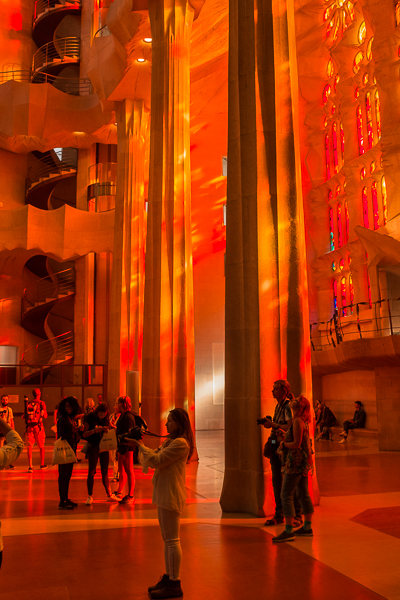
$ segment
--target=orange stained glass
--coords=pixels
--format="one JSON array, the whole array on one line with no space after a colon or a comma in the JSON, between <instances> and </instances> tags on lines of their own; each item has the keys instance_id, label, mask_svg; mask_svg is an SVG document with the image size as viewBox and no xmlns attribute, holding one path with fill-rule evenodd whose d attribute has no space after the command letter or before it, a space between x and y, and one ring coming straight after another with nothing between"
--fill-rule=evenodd
<instances>
[{"instance_id":1,"label":"orange stained glass","mask_svg":"<svg viewBox=\"0 0 400 600\"><path fill-rule=\"evenodd\" d=\"M334 72L334 65L332 59L329 59L327 66L327 74L328 78L331 78L333 76Z\"/></svg>"},{"instance_id":2,"label":"orange stained glass","mask_svg":"<svg viewBox=\"0 0 400 600\"><path fill-rule=\"evenodd\" d=\"M350 305L350 314L353 314L354 296L354 288L353 283L352 276L350 273L349 278L349 287Z\"/></svg>"},{"instance_id":3,"label":"orange stained glass","mask_svg":"<svg viewBox=\"0 0 400 600\"><path fill-rule=\"evenodd\" d=\"M360 172L360 180L363 181L361 180L365 179L367 172L365 167L362 167L361 171Z\"/></svg>"},{"instance_id":4,"label":"orange stained glass","mask_svg":"<svg viewBox=\"0 0 400 600\"><path fill-rule=\"evenodd\" d=\"M371 37L368 42L366 52L366 56L368 61L371 61L372 59L372 46L374 38L375 37Z\"/></svg>"},{"instance_id":5,"label":"orange stained glass","mask_svg":"<svg viewBox=\"0 0 400 600\"><path fill-rule=\"evenodd\" d=\"M360 25L358 31L358 42L360 45L364 43L366 39L367 30L366 29L366 24L364 20Z\"/></svg>"},{"instance_id":6,"label":"orange stained glass","mask_svg":"<svg viewBox=\"0 0 400 600\"><path fill-rule=\"evenodd\" d=\"M337 86L340 80L340 76L338 75L336 75L334 81L334 91L336 94L337 90Z\"/></svg>"},{"instance_id":7,"label":"orange stained glass","mask_svg":"<svg viewBox=\"0 0 400 600\"><path fill-rule=\"evenodd\" d=\"M374 225L374 230L378 229L380 225L379 212L378 197L377 188L377 184L375 180L372 184L371 188L372 202L373 213Z\"/></svg>"},{"instance_id":8,"label":"orange stained glass","mask_svg":"<svg viewBox=\"0 0 400 600\"><path fill-rule=\"evenodd\" d=\"M362 110L360 105L358 105L356 111L357 127L358 145L359 149L359 153L360 155L364 154L365 150L364 146L363 125Z\"/></svg>"},{"instance_id":9,"label":"orange stained glass","mask_svg":"<svg viewBox=\"0 0 400 600\"><path fill-rule=\"evenodd\" d=\"M334 172L337 173L339 172L339 168L338 149L338 143L337 128L337 124L333 122L332 129L332 136L333 154L334 168Z\"/></svg>"},{"instance_id":10,"label":"orange stained glass","mask_svg":"<svg viewBox=\"0 0 400 600\"><path fill-rule=\"evenodd\" d=\"M343 236L342 215L342 205L338 203L337 208L337 221L338 241L338 247L341 247L343 244Z\"/></svg>"},{"instance_id":11,"label":"orange stained glass","mask_svg":"<svg viewBox=\"0 0 400 600\"><path fill-rule=\"evenodd\" d=\"M381 138L381 118L380 101L379 94L377 90L375 93L375 108L376 124L378 142Z\"/></svg>"},{"instance_id":12,"label":"orange stained glass","mask_svg":"<svg viewBox=\"0 0 400 600\"><path fill-rule=\"evenodd\" d=\"M360 71L361 65L363 61L364 57L364 55L362 51L358 51L355 56L354 58L353 65L353 70L354 74L356 74Z\"/></svg>"},{"instance_id":13,"label":"orange stained glass","mask_svg":"<svg viewBox=\"0 0 400 600\"><path fill-rule=\"evenodd\" d=\"M375 172L376 168L376 162L374 161L372 161L370 165L370 174L373 174Z\"/></svg>"},{"instance_id":14,"label":"orange stained glass","mask_svg":"<svg viewBox=\"0 0 400 600\"><path fill-rule=\"evenodd\" d=\"M342 314L343 316L347 316L347 307L346 309L347 301L347 293L346 278L342 276L341 283L341 296Z\"/></svg>"},{"instance_id":15,"label":"orange stained glass","mask_svg":"<svg viewBox=\"0 0 400 600\"><path fill-rule=\"evenodd\" d=\"M328 134L326 134L325 137L325 157L326 173L326 177L328 181L331 177L330 155L330 139Z\"/></svg>"},{"instance_id":16,"label":"orange stained glass","mask_svg":"<svg viewBox=\"0 0 400 600\"><path fill-rule=\"evenodd\" d=\"M386 181L384 176L383 175L381 182L382 206L383 204L383 222L385 226L387 223L387 196Z\"/></svg>"},{"instance_id":17,"label":"orange stained glass","mask_svg":"<svg viewBox=\"0 0 400 600\"><path fill-rule=\"evenodd\" d=\"M345 211L345 243L348 243L349 239L349 214L348 205L346 201L344 205Z\"/></svg>"},{"instance_id":18,"label":"orange stained glass","mask_svg":"<svg viewBox=\"0 0 400 600\"><path fill-rule=\"evenodd\" d=\"M395 9L395 13L396 23L397 27L400 23L400 2L396 2Z\"/></svg>"},{"instance_id":19,"label":"orange stained glass","mask_svg":"<svg viewBox=\"0 0 400 600\"><path fill-rule=\"evenodd\" d=\"M327 22L326 37L330 37L331 33L334 41L338 38L340 32L342 36L343 34L354 19L354 14L353 3L349 0L328 0L329 4L325 10L323 16L324 22Z\"/></svg>"},{"instance_id":20,"label":"orange stained glass","mask_svg":"<svg viewBox=\"0 0 400 600\"><path fill-rule=\"evenodd\" d=\"M342 271L344 267L344 260L345 259L341 258L339 263L339 267L340 271Z\"/></svg>"},{"instance_id":21,"label":"orange stained glass","mask_svg":"<svg viewBox=\"0 0 400 600\"><path fill-rule=\"evenodd\" d=\"M365 73L363 77L363 85L367 85L369 79L368 74L369 73Z\"/></svg>"},{"instance_id":22,"label":"orange stained glass","mask_svg":"<svg viewBox=\"0 0 400 600\"><path fill-rule=\"evenodd\" d=\"M358 99L359 97L359 89L357 86L355 89L355 94L354 92L355 99Z\"/></svg>"},{"instance_id":23,"label":"orange stained glass","mask_svg":"<svg viewBox=\"0 0 400 600\"><path fill-rule=\"evenodd\" d=\"M322 97L323 103L323 105L326 105L330 96L331 92L331 87L328 83L324 88Z\"/></svg>"},{"instance_id":24,"label":"orange stained glass","mask_svg":"<svg viewBox=\"0 0 400 600\"><path fill-rule=\"evenodd\" d=\"M363 224L365 228L369 229L369 224L368 203L368 195L367 188L363 186L362 193L362 200L363 220Z\"/></svg>"},{"instance_id":25,"label":"orange stained glass","mask_svg":"<svg viewBox=\"0 0 400 600\"><path fill-rule=\"evenodd\" d=\"M371 100L371 95L369 91L368 93L367 91L365 100L366 110L367 132L368 144L368 148L372 148L373 146L374 141L373 130L372 111Z\"/></svg>"}]
</instances>

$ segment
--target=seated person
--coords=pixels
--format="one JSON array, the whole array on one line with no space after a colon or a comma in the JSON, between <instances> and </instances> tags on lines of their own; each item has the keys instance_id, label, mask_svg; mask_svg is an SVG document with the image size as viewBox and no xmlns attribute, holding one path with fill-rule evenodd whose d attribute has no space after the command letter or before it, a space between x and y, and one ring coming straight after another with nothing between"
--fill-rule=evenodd
<instances>
[{"instance_id":1,"label":"seated person","mask_svg":"<svg viewBox=\"0 0 400 600\"><path fill-rule=\"evenodd\" d=\"M348 434L349 429L364 428L366 419L366 414L362 404L360 401L355 401L355 411L353 419L347 420L343 423L343 431L339 435L343 437L340 443L346 442Z\"/></svg>"},{"instance_id":2,"label":"seated person","mask_svg":"<svg viewBox=\"0 0 400 600\"><path fill-rule=\"evenodd\" d=\"M316 424L319 429L320 433L316 441L323 439L333 441L333 437L331 431L331 429L337 422L336 418L330 409L325 405L325 400L321 400L320 405L320 410L318 415Z\"/></svg>"}]
</instances>

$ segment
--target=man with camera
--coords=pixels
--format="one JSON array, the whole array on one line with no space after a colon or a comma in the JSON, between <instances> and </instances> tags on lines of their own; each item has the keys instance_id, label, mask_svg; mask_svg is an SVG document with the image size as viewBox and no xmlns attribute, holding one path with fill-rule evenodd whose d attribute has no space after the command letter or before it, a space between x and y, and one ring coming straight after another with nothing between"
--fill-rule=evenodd
<instances>
[{"instance_id":1,"label":"man with camera","mask_svg":"<svg viewBox=\"0 0 400 600\"><path fill-rule=\"evenodd\" d=\"M0 433L5 439L5 444L0 449L0 470L4 469L11 464L14 463L21 453L24 447L23 441L17 432L4 420L0 417ZM1 530L1 521L0 524L0 566L1 568L3 548Z\"/></svg>"},{"instance_id":2,"label":"man with camera","mask_svg":"<svg viewBox=\"0 0 400 600\"><path fill-rule=\"evenodd\" d=\"M276 525L284 522L281 495L282 482L281 463L280 457L276 452L284 436L278 432L288 430L292 422L292 413L290 407L290 400L294 398L290 390L290 383L286 380L276 380L273 385L272 394L277 403L272 420L269 416L259 420L264 427L271 430L270 438L267 443L267 454L264 450L264 455L268 457L270 461L272 476L272 480L275 502L275 512L273 518L267 519L264 525L267 526ZM301 520L301 511L295 496L295 506L297 518Z\"/></svg>"}]
</instances>

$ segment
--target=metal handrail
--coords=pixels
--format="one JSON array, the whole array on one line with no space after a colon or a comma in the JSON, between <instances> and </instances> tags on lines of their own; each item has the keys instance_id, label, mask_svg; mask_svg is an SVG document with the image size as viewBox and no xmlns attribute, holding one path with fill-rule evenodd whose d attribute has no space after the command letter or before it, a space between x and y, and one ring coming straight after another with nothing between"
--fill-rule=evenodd
<instances>
[{"instance_id":1,"label":"metal handrail","mask_svg":"<svg viewBox=\"0 0 400 600\"><path fill-rule=\"evenodd\" d=\"M32 72L29 70L19 70L17 71L8 71L0 72L0 85L9 81L24 82L30 82L35 84L48 83L60 91L72 95L89 95L93 93L93 88L89 78L85 78L81 79L77 78L66 78L41 72L34 74L34 81L32 81Z\"/></svg>"},{"instance_id":2,"label":"metal handrail","mask_svg":"<svg viewBox=\"0 0 400 600\"><path fill-rule=\"evenodd\" d=\"M46 365L50 365L61 362L73 357L74 353L74 335L72 331L70 331L47 340L29 348L22 354L21 363L29 366Z\"/></svg>"},{"instance_id":3,"label":"metal handrail","mask_svg":"<svg viewBox=\"0 0 400 600\"><path fill-rule=\"evenodd\" d=\"M74 8L79 9L81 6L81 0L36 0L34 9L33 24L44 12L49 12L53 9L58 9L64 6L67 8Z\"/></svg>"},{"instance_id":4,"label":"metal handrail","mask_svg":"<svg viewBox=\"0 0 400 600\"><path fill-rule=\"evenodd\" d=\"M328 321L310 323L310 332L311 346L313 351L317 351L329 348L334 348L342 342L350 340L370 338L377 334L381 336L400 335L400 313L394 313L390 303L400 301L400 297L377 300L370 304L369 302L362 302L341 307ZM364 313L359 308L371 308L378 305L380 310L386 310L386 314L374 315L374 311L367 318L359 318ZM314 331L318 332L314 335Z\"/></svg>"},{"instance_id":5,"label":"metal handrail","mask_svg":"<svg viewBox=\"0 0 400 600\"><path fill-rule=\"evenodd\" d=\"M110 162L108 163L97 163L90 166L88 170L89 180L89 185L97 184L112 183L116 183L117 179L117 163Z\"/></svg>"},{"instance_id":6,"label":"metal handrail","mask_svg":"<svg viewBox=\"0 0 400 600\"><path fill-rule=\"evenodd\" d=\"M22 314L25 314L29 310L37 305L52 301L62 296L73 294L75 291L75 272L74 267L54 274L52 280L49 276L39 279L25 289L22 305Z\"/></svg>"},{"instance_id":7,"label":"metal handrail","mask_svg":"<svg viewBox=\"0 0 400 600\"><path fill-rule=\"evenodd\" d=\"M95 38L98 37L103 37L111 35L111 32L106 24L96 31L93 37Z\"/></svg>"},{"instance_id":8,"label":"metal handrail","mask_svg":"<svg viewBox=\"0 0 400 600\"><path fill-rule=\"evenodd\" d=\"M28 177L26 181L26 190L28 191L32 187L33 183L36 183L46 178L50 178L52 176L62 175L67 172L76 171L77 169L77 150L74 148L62 148L62 160L54 153L37 160L37 162L28 169Z\"/></svg>"},{"instance_id":9,"label":"metal handrail","mask_svg":"<svg viewBox=\"0 0 400 600\"><path fill-rule=\"evenodd\" d=\"M75 62L79 61L80 55L80 39L75 37L60 38L55 42L50 42L41 47L33 56L32 71L34 72L48 65L53 64L67 62Z\"/></svg>"}]
</instances>

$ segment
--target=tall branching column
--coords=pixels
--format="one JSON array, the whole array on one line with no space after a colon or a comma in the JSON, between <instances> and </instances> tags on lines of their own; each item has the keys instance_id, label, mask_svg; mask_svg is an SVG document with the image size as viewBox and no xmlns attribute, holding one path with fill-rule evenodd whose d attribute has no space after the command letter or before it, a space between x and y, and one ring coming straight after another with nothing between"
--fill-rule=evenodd
<instances>
[{"instance_id":1,"label":"tall branching column","mask_svg":"<svg viewBox=\"0 0 400 600\"><path fill-rule=\"evenodd\" d=\"M269 461L262 461L262 447L268 433L255 423L258 417L273 413L276 404L270 393L274 380L288 378L295 394L311 392L311 382L304 232L299 156L296 137L297 78L294 22L292 5L285 0L230 0L227 229L226 284L226 443L226 465L221 504L224 511L241 511L261 515L274 509Z\"/></svg>"},{"instance_id":2,"label":"tall branching column","mask_svg":"<svg viewBox=\"0 0 400 600\"><path fill-rule=\"evenodd\" d=\"M118 131L117 182L117 191L115 211L115 229L110 314L109 375L109 389L111 397L115 397L126 392L126 372L131 370L141 372L143 333L144 273L146 223L145 200L145 173L146 155L145 148L148 143L149 113L144 107L143 101L127 99L116 103L116 111Z\"/></svg>"},{"instance_id":3,"label":"tall branching column","mask_svg":"<svg viewBox=\"0 0 400 600\"><path fill-rule=\"evenodd\" d=\"M190 202L191 198L190 149L189 127L190 123L190 87L189 54L190 37L194 12L187 0L149 0L148 4L152 33L152 112L151 129L148 230L146 258L145 313L144 329L142 407L144 416L153 430L165 432L164 424L169 410L174 407L183 407L188 410L194 428L194 348L193 293Z\"/></svg>"}]
</instances>

